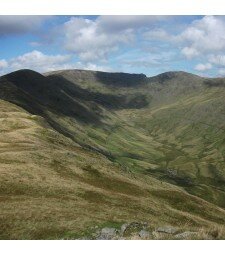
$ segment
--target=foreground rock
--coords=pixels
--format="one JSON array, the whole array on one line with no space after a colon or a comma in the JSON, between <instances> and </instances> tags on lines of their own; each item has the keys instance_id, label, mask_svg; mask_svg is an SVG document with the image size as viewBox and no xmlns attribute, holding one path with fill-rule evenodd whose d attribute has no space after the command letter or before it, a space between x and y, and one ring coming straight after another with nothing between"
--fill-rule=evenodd
<instances>
[{"instance_id":1,"label":"foreground rock","mask_svg":"<svg viewBox=\"0 0 225 255\"><path fill-rule=\"evenodd\" d=\"M130 224L126 223L121 226L120 234L123 236L125 232L129 225Z\"/></svg>"},{"instance_id":2,"label":"foreground rock","mask_svg":"<svg viewBox=\"0 0 225 255\"><path fill-rule=\"evenodd\" d=\"M109 240L116 239L118 237L117 233L118 235L118 230L117 230L114 228L109 228L105 227L107 228L103 228L100 233L100 235L96 238L99 240Z\"/></svg>"},{"instance_id":3,"label":"foreground rock","mask_svg":"<svg viewBox=\"0 0 225 255\"><path fill-rule=\"evenodd\" d=\"M80 239L87 240L91 240L89 239L96 240L139 240L137 239L146 240L164 240L168 239L172 240L197 239L198 237L198 232L188 231L188 230L181 232L181 229L171 226L167 225L156 228L150 225L146 222L131 222L122 224L120 228L118 227L109 227L99 228L97 225L91 228L92 232L89 237L85 236Z\"/></svg>"},{"instance_id":4,"label":"foreground rock","mask_svg":"<svg viewBox=\"0 0 225 255\"><path fill-rule=\"evenodd\" d=\"M142 239L150 239L151 235L149 231L145 230L141 230L139 233L139 237Z\"/></svg>"},{"instance_id":5,"label":"foreground rock","mask_svg":"<svg viewBox=\"0 0 225 255\"><path fill-rule=\"evenodd\" d=\"M170 226L163 226L158 228L157 227L156 232L160 232L170 234L174 234L179 230L177 228Z\"/></svg>"}]
</instances>

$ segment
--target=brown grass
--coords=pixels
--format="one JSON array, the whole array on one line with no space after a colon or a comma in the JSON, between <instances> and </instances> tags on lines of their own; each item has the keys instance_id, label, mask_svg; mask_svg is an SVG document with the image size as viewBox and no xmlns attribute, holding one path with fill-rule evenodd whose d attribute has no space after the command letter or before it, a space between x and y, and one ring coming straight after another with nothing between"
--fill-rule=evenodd
<instances>
[{"instance_id":1,"label":"brown grass","mask_svg":"<svg viewBox=\"0 0 225 255\"><path fill-rule=\"evenodd\" d=\"M0 133L0 239L67 239L77 238L93 226L103 224L107 226L114 222L118 224L134 221L146 221L152 229L164 224L172 224L178 227L180 231L202 229L199 235L206 238L210 236L214 239L224 239L224 231L221 227L225 220L225 211L186 193L183 189L140 174L125 173L121 167L110 162L106 157L82 148L50 128L46 128L46 124L36 118L31 118L31 115L20 108L0 100L0 110L4 108L4 116L7 120L7 132ZM10 126L11 119L19 124ZM49 138L55 142L50 143ZM215 225L219 227L214 229Z\"/></svg>"}]
</instances>

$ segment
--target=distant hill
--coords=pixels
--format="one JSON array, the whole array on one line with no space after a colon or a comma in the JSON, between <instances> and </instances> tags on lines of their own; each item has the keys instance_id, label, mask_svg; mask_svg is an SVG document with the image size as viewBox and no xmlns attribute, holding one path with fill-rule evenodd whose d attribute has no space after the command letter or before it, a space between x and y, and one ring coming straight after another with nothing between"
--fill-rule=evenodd
<instances>
[{"instance_id":1,"label":"distant hill","mask_svg":"<svg viewBox=\"0 0 225 255\"><path fill-rule=\"evenodd\" d=\"M200 231L199 238L225 238L225 231L221 229L225 221L225 78L210 79L183 72L168 72L149 78L143 74L113 73L79 70L64 70L41 74L31 70L20 70L0 77L0 130L0 211L0 239L41 239L78 238L82 235L90 235L90 229L96 226L120 226L127 222L148 222L152 230L162 225L172 225L183 231Z\"/></svg>"}]
</instances>

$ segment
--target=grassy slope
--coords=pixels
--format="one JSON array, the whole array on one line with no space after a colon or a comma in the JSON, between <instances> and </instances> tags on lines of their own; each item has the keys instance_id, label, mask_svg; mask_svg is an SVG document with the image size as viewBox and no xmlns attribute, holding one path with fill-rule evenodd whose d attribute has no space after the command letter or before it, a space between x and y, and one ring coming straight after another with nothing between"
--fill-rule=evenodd
<instances>
[{"instance_id":1,"label":"grassy slope","mask_svg":"<svg viewBox=\"0 0 225 255\"><path fill-rule=\"evenodd\" d=\"M84 71L83 75L72 71L70 72L57 72L56 76L60 75L84 89L118 96L124 95L128 97L139 94L143 95L149 100L149 105L141 108L110 109L110 114L106 112L108 120L104 128L88 125L78 133L75 132L76 137L82 137L85 142L108 152L116 161L133 172L137 171L146 173L166 181L183 186L188 191L220 206L225 207L225 185L224 141L225 137L224 128L225 123L224 119L225 109L224 101L225 87L222 80L208 80L185 73L170 73L151 78L144 84L138 84L127 88L127 86L104 85L102 81L95 76L90 78L90 72ZM70 123L70 129L72 133L74 124ZM62 125L66 126L69 122L65 121ZM212 85L212 81L217 83Z\"/></svg>"},{"instance_id":2,"label":"grassy slope","mask_svg":"<svg viewBox=\"0 0 225 255\"><path fill-rule=\"evenodd\" d=\"M2 81L1 97L8 101L0 100L1 116L1 132L0 141L1 145L0 162L0 238L30 239L45 238L70 238L77 237L80 233L97 224L110 225L115 222L119 224L129 221L148 221L153 228L163 224L169 224L177 226L181 229L211 229L225 224L225 211L218 207L186 192L184 188L157 180L153 177L162 177L159 170L167 164L172 164L190 176L191 172L201 180L189 166L183 171L181 167L186 164L187 157L205 148L201 143L201 132L196 134L196 147L193 140L185 136L185 129L190 127L180 123L179 132L173 130L177 123L174 118L171 124L172 133L167 123L164 127L161 117L169 118L171 109L177 117L182 103L187 111L185 100L180 103L169 100L164 100L165 106L159 105L156 99L148 106L137 110L131 108L123 109L96 103L95 99L87 101L76 97L74 93L66 87L59 93L56 87L52 88L57 91L56 96L61 96L59 101L53 96L46 104L46 98L41 98L41 92L28 91L26 87L15 87L15 83ZM210 184L203 179L204 185L197 185L197 190L187 190L204 197L205 189L217 196L223 197L222 185L217 185L222 191L216 190L209 185L215 186L214 182ZM76 101L72 113L70 109L56 110L55 103L63 107L64 102L70 95L69 104ZM88 122L82 122L79 118L80 103L86 110ZM110 95L114 95L120 88L115 89L107 87ZM95 88L104 92L104 86L100 82ZM138 91L138 93L146 92L145 83ZM89 84L83 82L79 87L88 89ZM33 116L15 104L37 114ZM130 88L130 93L136 93L137 88ZM181 142L175 135L183 134ZM121 95L125 94L127 89L121 88ZM222 90L215 92L215 99L220 94ZM148 94L150 99L154 93L154 89ZM201 163L200 158L195 159L197 165ZM102 117L96 120L95 112ZM180 163L180 155L186 153ZM195 97L189 96L192 104ZM215 136L211 136L212 141L216 142ZM218 148L222 148L223 143L219 143ZM215 196L213 201L220 201ZM187 146L189 142L194 148ZM114 103L115 97L110 97ZM205 167L201 172L206 173ZM32 98L28 92L36 97ZM92 99L97 96L91 94ZM189 97L185 95L186 101Z\"/></svg>"},{"instance_id":3,"label":"grassy slope","mask_svg":"<svg viewBox=\"0 0 225 255\"><path fill-rule=\"evenodd\" d=\"M43 119L37 116L29 114L22 109L10 103L0 100L1 118L1 131L0 144L1 148L0 159L0 216L0 239L9 239L70 238L77 237L83 231L96 224L110 225L114 222L122 223L129 221L147 221L154 227L167 223L178 226L182 230L190 228L194 230L203 227L207 229L224 224L225 216L225 211L214 206L196 197L190 195L180 188L158 181L151 177L143 178L143 176L126 173L119 167L100 154L94 153L84 149L70 140L51 129Z\"/></svg>"}]
</instances>

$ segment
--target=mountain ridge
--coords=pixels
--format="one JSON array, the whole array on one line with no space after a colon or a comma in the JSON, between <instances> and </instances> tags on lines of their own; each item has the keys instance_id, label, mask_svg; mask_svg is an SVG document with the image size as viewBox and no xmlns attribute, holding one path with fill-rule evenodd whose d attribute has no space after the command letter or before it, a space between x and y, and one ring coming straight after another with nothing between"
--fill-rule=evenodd
<instances>
[{"instance_id":1,"label":"mountain ridge","mask_svg":"<svg viewBox=\"0 0 225 255\"><path fill-rule=\"evenodd\" d=\"M179 70L175 71L168 71L151 76L147 76L146 74L142 73L136 73L120 72L114 71L116 72L104 71L100 71L84 69L62 69L60 70L50 71L42 73L42 74L46 76L54 74L57 74L65 72L81 72L86 73L90 72L95 73L101 73L118 74L122 74L139 75L144 76L149 79L150 78L152 78L163 75L172 75L183 74L196 76L200 77L202 76L198 76L200 75L193 74L189 72ZM208 78L206 77L202 77L203 78Z\"/></svg>"}]
</instances>

